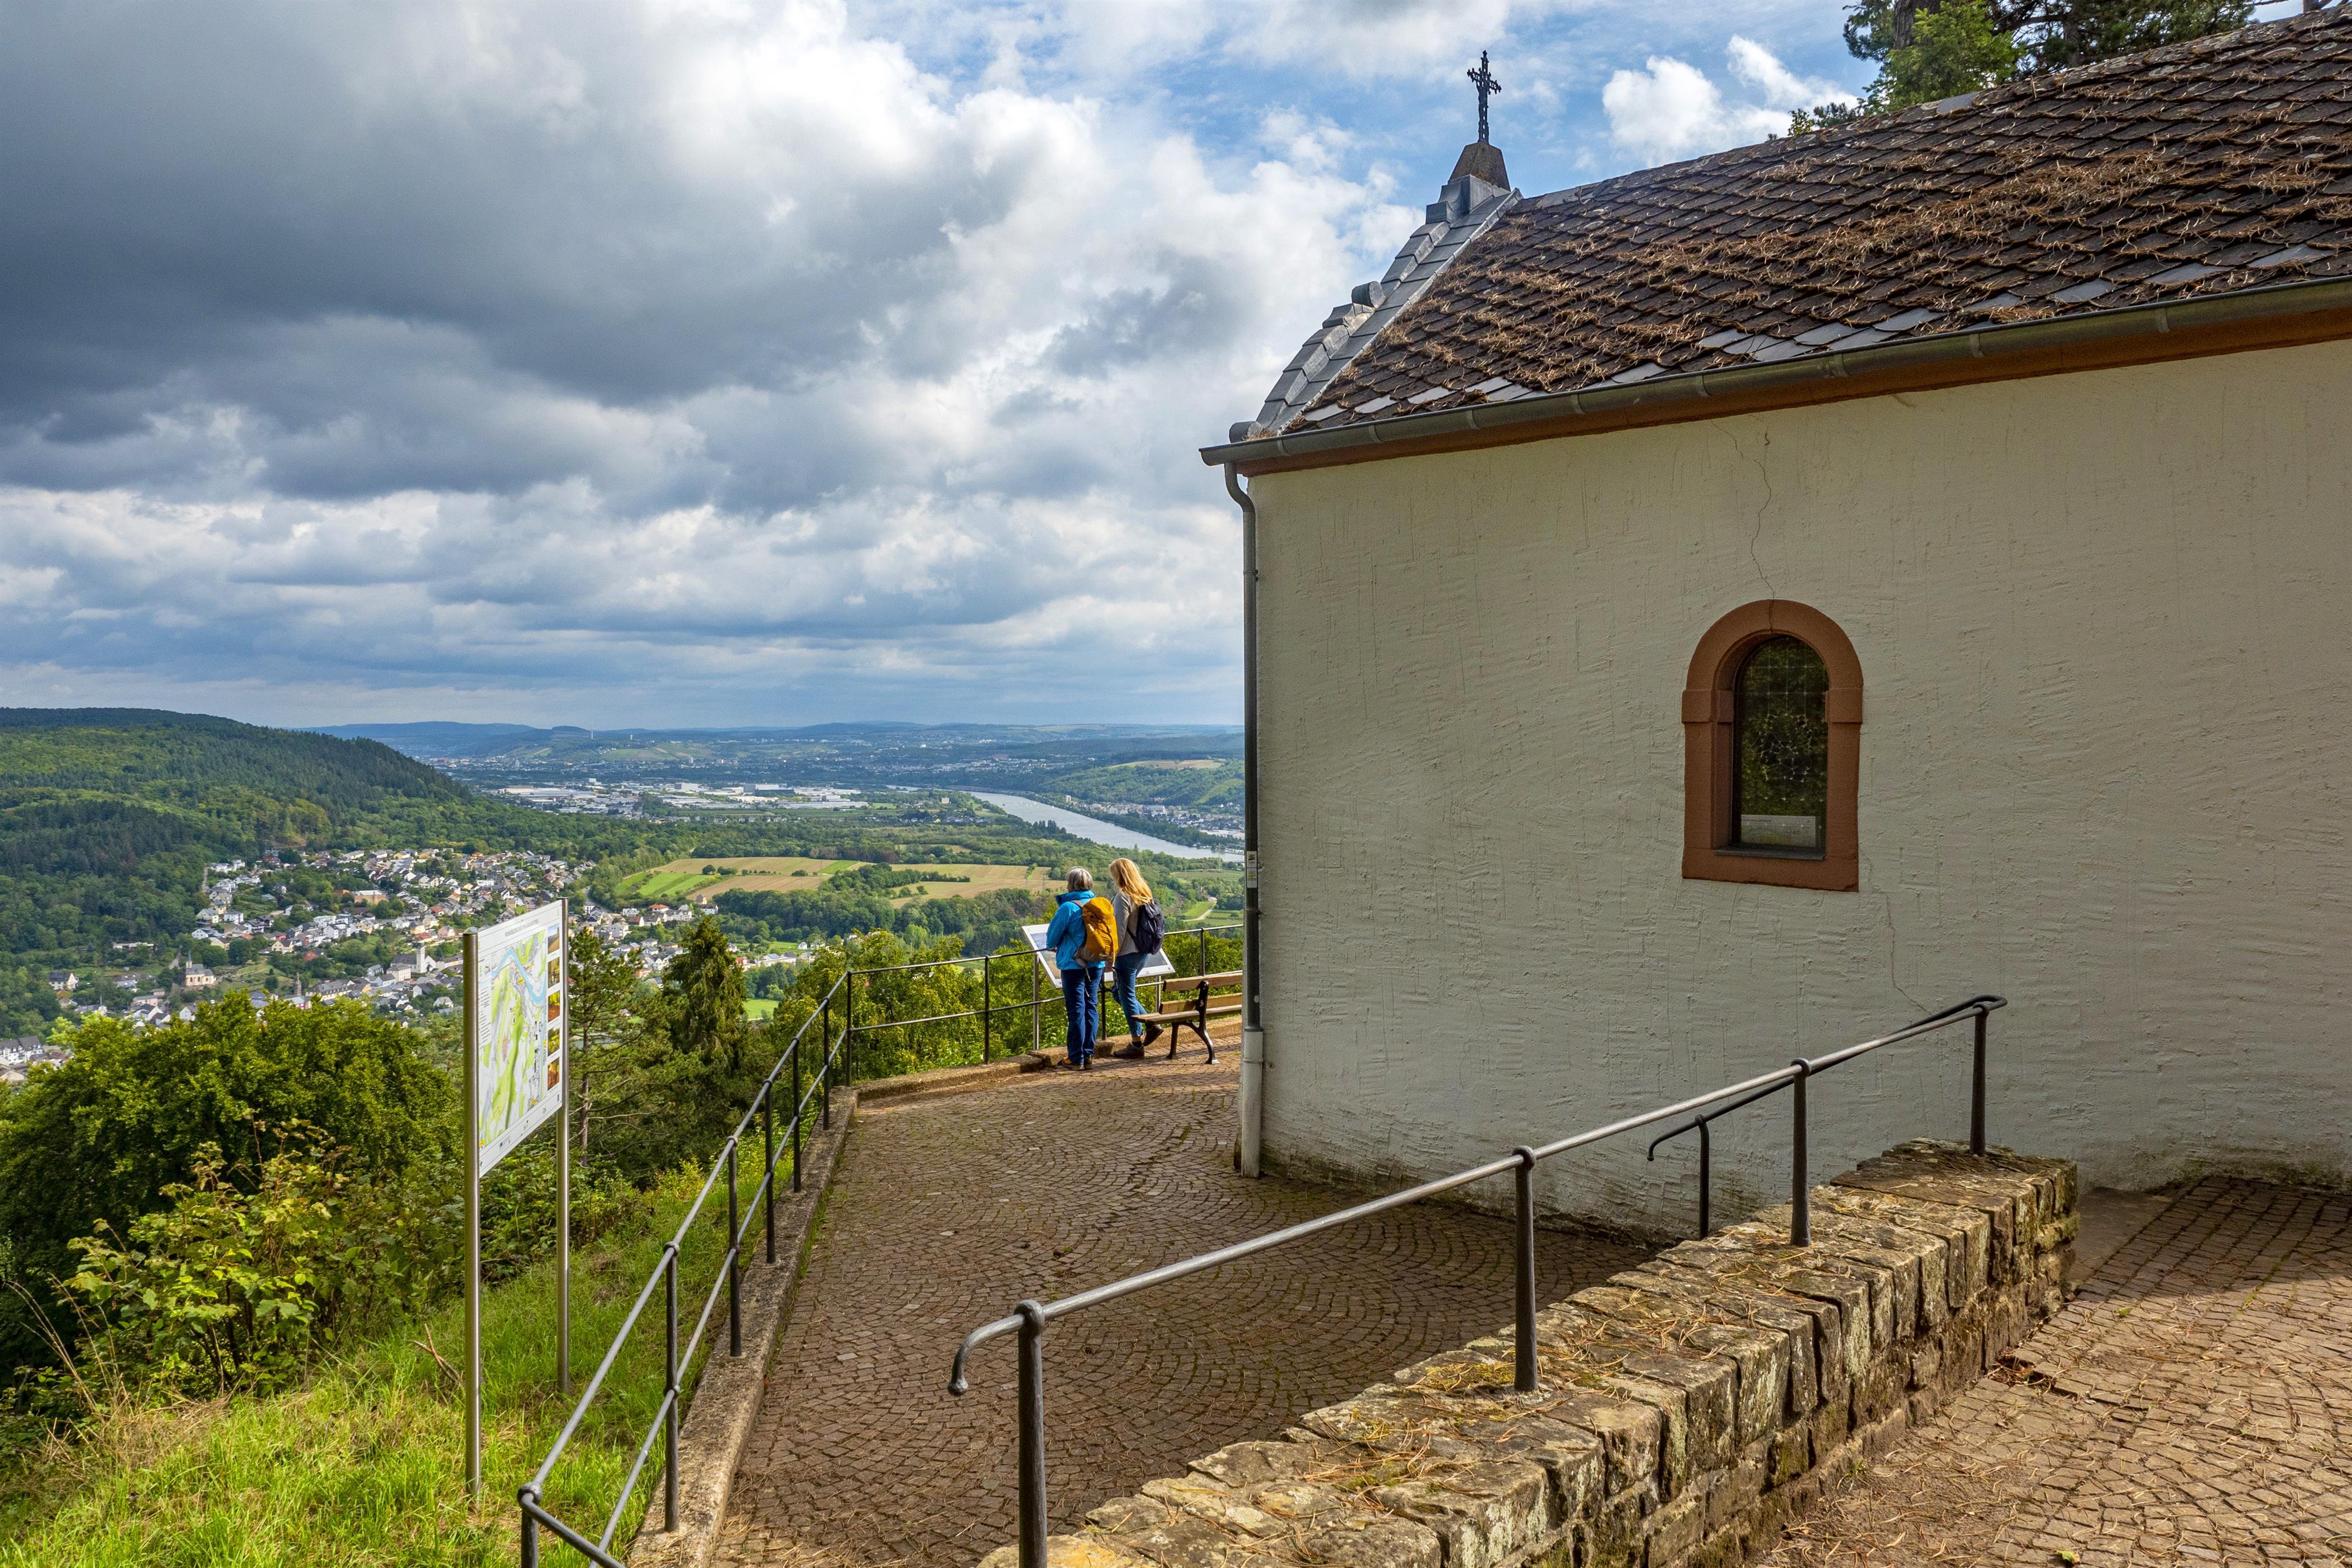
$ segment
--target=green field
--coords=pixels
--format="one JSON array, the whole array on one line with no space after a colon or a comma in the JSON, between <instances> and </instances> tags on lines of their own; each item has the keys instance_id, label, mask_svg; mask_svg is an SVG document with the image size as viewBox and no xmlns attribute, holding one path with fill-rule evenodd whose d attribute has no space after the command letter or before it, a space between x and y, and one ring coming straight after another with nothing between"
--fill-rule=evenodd
<instances>
[{"instance_id":1,"label":"green field","mask_svg":"<svg viewBox=\"0 0 2352 1568\"><path fill-rule=\"evenodd\" d=\"M709 860L684 858L632 876L621 885L624 896L632 901L669 903L705 902L721 891L781 892L816 890L835 873L867 863L863 862L788 857L714 857ZM901 869L928 871L958 880L918 884L895 894L890 902L902 905L918 897L962 897L1010 888L1043 893L1052 884L1048 871L1028 865L951 862L915 862ZM704 874L705 864L721 866L732 874L722 876Z\"/></svg>"},{"instance_id":2,"label":"green field","mask_svg":"<svg viewBox=\"0 0 2352 1568\"><path fill-rule=\"evenodd\" d=\"M683 900L698 889L721 880L700 873L698 870L684 871L665 867L631 879L624 884L624 894L630 898L666 903Z\"/></svg>"}]
</instances>

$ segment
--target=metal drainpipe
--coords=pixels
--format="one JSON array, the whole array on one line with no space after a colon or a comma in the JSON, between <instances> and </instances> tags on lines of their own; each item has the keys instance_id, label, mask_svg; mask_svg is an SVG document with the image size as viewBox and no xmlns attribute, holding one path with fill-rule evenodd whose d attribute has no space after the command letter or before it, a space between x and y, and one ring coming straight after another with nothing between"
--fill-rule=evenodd
<instances>
[{"instance_id":1,"label":"metal drainpipe","mask_svg":"<svg viewBox=\"0 0 2352 1568\"><path fill-rule=\"evenodd\" d=\"M1260 1008L1259 873L1257 616L1257 515L1251 495L1241 486L1235 464L1224 464L1225 486L1242 511L1244 567L1244 1020L1238 1113L1237 1165L1241 1174L1254 1179L1261 1175L1265 1051Z\"/></svg>"}]
</instances>

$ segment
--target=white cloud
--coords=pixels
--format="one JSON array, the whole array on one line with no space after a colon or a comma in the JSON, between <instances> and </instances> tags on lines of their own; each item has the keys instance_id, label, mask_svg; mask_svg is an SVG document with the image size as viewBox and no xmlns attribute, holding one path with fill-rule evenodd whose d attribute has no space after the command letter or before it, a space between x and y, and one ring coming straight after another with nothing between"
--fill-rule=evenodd
<instances>
[{"instance_id":1,"label":"white cloud","mask_svg":"<svg viewBox=\"0 0 2352 1568\"><path fill-rule=\"evenodd\" d=\"M1754 89L1767 108L1795 110L1848 97L1834 83L1820 79L1799 78L1763 45L1736 33L1729 40L1727 52L1728 68L1736 78Z\"/></svg>"},{"instance_id":2,"label":"white cloud","mask_svg":"<svg viewBox=\"0 0 2352 1568\"><path fill-rule=\"evenodd\" d=\"M1723 90L1699 69L1673 56L1651 56L1643 70L1617 69L1602 90L1602 100L1613 143L1653 163L1723 150L1785 131L1792 110L1844 97L1832 82L1800 78L1764 46L1734 34L1726 51L1729 73L1750 90L1745 101L1728 102Z\"/></svg>"},{"instance_id":3,"label":"white cloud","mask_svg":"<svg viewBox=\"0 0 2352 1568\"><path fill-rule=\"evenodd\" d=\"M1234 510L1192 450L1253 410L1297 338L1413 224L1376 179L1340 168L1349 139L1324 117L1269 115L1255 163L1218 162L1146 108L932 76L824 0L767 10L548 9L467 30L409 11L310 13L309 97L288 104L202 69L204 89L108 139L83 137L55 93L0 111L0 132L100 194L131 264L84 283L67 247L1 319L0 460L0 667L100 696L145 678L151 702L259 688L309 694L308 718L403 706L402 692L537 691L534 716L718 721L911 712L1074 713L1101 703L1099 642L1116 623L1129 700L1174 718L1231 714ZM173 200L141 210L125 194L170 143L179 176ZM57 221L35 201L0 204L0 231ZM1161 603L1186 583L1181 618L1115 610ZM48 379L5 374L11 351ZM200 230L212 256L172 248Z\"/></svg>"}]
</instances>

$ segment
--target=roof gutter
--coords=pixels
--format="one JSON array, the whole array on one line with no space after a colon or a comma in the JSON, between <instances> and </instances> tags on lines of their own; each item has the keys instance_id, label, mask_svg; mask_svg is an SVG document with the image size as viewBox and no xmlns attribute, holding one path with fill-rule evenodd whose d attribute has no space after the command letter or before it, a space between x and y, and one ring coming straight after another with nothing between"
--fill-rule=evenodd
<instances>
[{"instance_id":1,"label":"roof gutter","mask_svg":"<svg viewBox=\"0 0 2352 1568\"><path fill-rule=\"evenodd\" d=\"M2020 323L1996 324L1763 364L1664 375L1639 383L1602 386L1220 444L1201 449L1204 464L1238 465L1243 474L1302 468L1759 411L1785 404L1874 395L1887 391L2087 369L2352 335L2352 277L2301 280L2171 302L2139 305ZM2193 341L2175 335L2221 340L2234 329L2329 312L2347 313L2322 329L2273 332L2253 340ZM2097 345L2109 352L2069 356Z\"/></svg>"}]
</instances>

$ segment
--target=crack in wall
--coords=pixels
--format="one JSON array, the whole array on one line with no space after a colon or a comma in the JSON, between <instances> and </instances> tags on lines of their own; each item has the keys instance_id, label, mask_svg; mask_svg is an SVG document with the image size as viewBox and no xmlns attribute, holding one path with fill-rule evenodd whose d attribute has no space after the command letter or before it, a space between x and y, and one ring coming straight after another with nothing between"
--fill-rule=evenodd
<instances>
[{"instance_id":1,"label":"crack in wall","mask_svg":"<svg viewBox=\"0 0 2352 1568\"><path fill-rule=\"evenodd\" d=\"M1779 595L1769 575L1761 564L1759 547L1767 515L1774 504L1776 496L1766 465L1759 456L1751 455L1741 444L1736 432L1727 428L1726 433L1738 455L1755 468L1764 489L1764 497L1758 505L1748 547L1751 563L1764 587L1767 599L1778 599ZM1761 432L1764 449L1769 452L1770 434L1769 428Z\"/></svg>"},{"instance_id":2,"label":"crack in wall","mask_svg":"<svg viewBox=\"0 0 2352 1568\"><path fill-rule=\"evenodd\" d=\"M1931 1009L1903 985L1899 978L1899 934L1893 910L1891 891L1878 888L1875 883L1874 863L1868 855L1860 855L1859 860L1862 884L1874 889L1880 903L1887 941L1889 985L1895 993L1923 1013Z\"/></svg>"}]
</instances>

